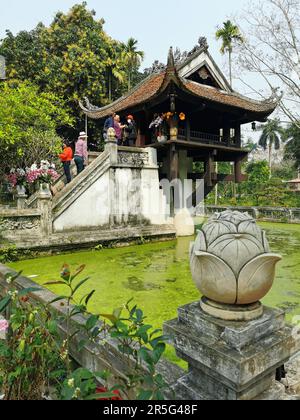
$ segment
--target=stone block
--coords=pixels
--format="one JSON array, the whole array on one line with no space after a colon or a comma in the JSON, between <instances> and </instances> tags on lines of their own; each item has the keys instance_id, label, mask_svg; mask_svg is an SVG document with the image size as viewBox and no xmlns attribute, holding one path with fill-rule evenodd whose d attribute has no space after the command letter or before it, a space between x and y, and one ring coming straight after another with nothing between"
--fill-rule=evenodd
<instances>
[{"instance_id":1,"label":"stone block","mask_svg":"<svg viewBox=\"0 0 300 420\"><path fill-rule=\"evenodd\" d=\"M230 322L219 320L208 315L203 312L198 302L179 309L179 319L165 323L164 332L169 335L179 357L188 362L189 366L189 372L184 381L185 392L190 388L202 395L209 394L211 399L228 400L243 400L254 399L270 388L275 377L276 369L286 363L299 349L299 344L293 336L291 327L284 325L284 315L281 311L265 308L263 318L247 322Z\"/></svg>"},{"instance_id":2,"label":"stone block","mask_svg":"<svg viewBox=\"0 0 300 420\"><path fill-rule=\"evenodd\" d=\"M195 302L178 309L178 321L192 328L200 334L205 334L216 339L221 339L229 345L237 350L241 349L252 343L257 341L283 328L285 324L285 316L284 311L277 309L264 308L264 312L262 317L249 323L250 322L228 322L214 318L206 314L201 310L199 302Z\"/></svg>"}]
</instances>

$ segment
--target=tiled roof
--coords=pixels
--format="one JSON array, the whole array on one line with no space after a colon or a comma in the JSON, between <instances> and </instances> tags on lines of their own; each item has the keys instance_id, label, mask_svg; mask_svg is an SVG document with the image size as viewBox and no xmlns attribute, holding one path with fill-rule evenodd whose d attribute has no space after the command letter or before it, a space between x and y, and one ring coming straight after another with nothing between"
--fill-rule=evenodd
<instances>
[{"instance_id":1,"label":"tiled roof","mask_svg":"<svg viewBox=\"0 0 300 420\"><path fill-rule=\"evenodd\" d=\"M247 111L258 113L270 113L274 111L278 104L278 101L272 99L265 101L258 101L247 98L234 92L230 93L216 88L204 85L191 81L185 80L184 85L189 91L201 98L217 103L219 103L246 110Z\"/></svg>"},{"instance_id":2,"label":"tiled roof","mask_svg":"<svg viewBox=\"0 0 300 420\"><path fill-rule=\"evenodd\" d=\"M175 69L168 68L159 74L152 74L126 95L111 104L99 109L88 109L80 102L81 109L92 119L99 119L104 118L114 112L130 111L133 108L146 103L151 99L159 94L162 89L163 91L169 80L175 80L181 89L204 100L214 103L221 104L259 114L265 117L269 115L274 111L278 104L278 98L273 97L265 101L258 101L247 98L234 92L228 92L185 79L180 78Z\"/></svg>"},{"instance_id":3,"label":"tiled roof","mask_svg":"<svg viewBox=\"0 0 300 420\"><path fill-rule=\"evenodd\" d=\"M81 103L81 107L88 116L93 119L99 119L104 118L114 112L119 112L124 111L138 105L146 102L156 95L163 83L165 76L165 72L151 75L126 95L109 105L104 107L97 110L87 110Z\"/></svg>"}]
</instances>

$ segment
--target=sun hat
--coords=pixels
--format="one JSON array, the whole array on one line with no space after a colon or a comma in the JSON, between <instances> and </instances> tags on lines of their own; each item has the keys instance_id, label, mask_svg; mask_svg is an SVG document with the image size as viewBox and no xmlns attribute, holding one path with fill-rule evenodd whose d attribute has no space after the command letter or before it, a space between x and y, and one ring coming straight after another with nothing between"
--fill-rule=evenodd
<instances>
[{"instance_id":1,"label":"sun hat","mask_svg":"<svg viewBox=\"0 0 300 420\"><path fill-rule=\"evenodd\" d=\"M87 134L85 132L81 132L80 131L79 138L88 138Z\"/></svg>"}]
</instances>

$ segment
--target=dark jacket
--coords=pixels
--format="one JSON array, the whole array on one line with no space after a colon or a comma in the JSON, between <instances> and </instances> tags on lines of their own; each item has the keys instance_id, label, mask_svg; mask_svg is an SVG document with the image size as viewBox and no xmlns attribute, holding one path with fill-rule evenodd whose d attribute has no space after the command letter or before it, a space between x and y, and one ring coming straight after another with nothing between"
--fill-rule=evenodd
<instances>
[{"instance_id":1,"label":"dark jacket","mask_svg":"<svg viewBox=\"0 0 300 420\"><path fill-rule=\"evenodd\" d=\"M135 122L133 122L129 124L128 125L125 129L126 137L129 140L136 140L137 138L137 131Z\"/></svg>"}]
</instances>

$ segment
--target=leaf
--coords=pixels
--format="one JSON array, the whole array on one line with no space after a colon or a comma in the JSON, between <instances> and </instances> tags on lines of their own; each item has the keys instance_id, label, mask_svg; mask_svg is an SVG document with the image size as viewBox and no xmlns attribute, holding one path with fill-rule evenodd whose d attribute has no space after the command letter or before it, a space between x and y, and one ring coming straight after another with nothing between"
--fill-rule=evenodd
<instances>
[{"instance_id":1,"label":"leaf","mask_svg":"<svg viewBox=\"0 0 300 420\"><path fill-rule=\"evenodd\" d=\"M50 300L49 305L51 305L60 301L66 300L69 298L66 296L59 296L57 297L51 301Z\"/></svg>"},{"instance_id":2,"label":"leaf","mask_svg":"<svg viewBox=\"0 0 300 420\"><path fill-rule=\"evenodd\" d=\"M101 317L110 321L115 325L118 320L113 314L100 314Z\"/></svg>"},{"instance_id":3,"label":"leaf","mask_svg":"<svg viewBox=\"0 0 300 420\"><path fill-rule=\"evenodd\" d=\"M123 307L122 307L115 309L113 313L114 317L118 320L119 320L123 310Z\"/></svg>"},{"instance_id":4,"label":"leaf","mask_svg":"<svg viewBox=\"0 0 300 420\"><path fill-rule=\"evenodd\" d=\"M138 394L137 399L137 400L142 401L146 401L151 399L153 392L150 390L143 390Z\"/></svg>"},{"instance_id":5,"label":"leaf","mask_svg":"<svg viewBox=\"0 0 300 420\"><path fill-rule=\"evenodd\" d=\"M96 290L92 290L87 296L85 300L85 305L87 306L90 300L93 296L95 294Z\"/></svg>"},{"instance_id":6,"label":"leaf","mask_svg":"<svg viewBox=\"0 0 300 420\"><path fill-rule=\"evenodd\" d=\"M98 321L98 316L94 315L93 315L91 316L90 316L86 322L86 325L85 326L87 330L90 330L95 327Z\"/></svg>"},{"instance_id":7,"label":"leaf","mask_svg":"<svg viewBox=\"0 0 300 420\"><path fill-rule=\"evenodd\" d=\"M49 281L51 282L47 282L42 285L47 286L58 285L62 285L66 286L66 282L64 281Z\"/></svg>"},{"instance_id":8,"label":"leaf","mask_svg":"<svg viewBox=\"0 0 300 420\"><path fill-rule=\"evenodd\" d=\"M160 343L156 345L153 351L152 357L155 364L157 364L165 351L166 347L165 343Z\"/></svg>"},{"instance_id":9,"label":"leaf","mask_svg":"<svg viewBox=\"0 0 300 420\"><path fill-rule=\"evenodd\" d=\"M84 279L77 284L73 291L73 295L76 293L79 288L89 280L89 278L85 278L87 279Z\"/></svg>"},{"instance_id":10,"label":"leaf","mask_svg":"<svg viewBox=\"0 0 300 420\"><path fill-rule=\"evenodd\" d=\"M147 348L143 347L142 348L138 350L138 354L140 358L150 366L154 365L153 364L153 361L151 356L150 353L150 352Z\"/></svg>"},{"instance_id":11,"label":"leaf","mask_svg":"<svg viewBox=\"0 0 300 420\"><path fill-rule=\"evenodd\" d=\"M109 400L117 396L112 392L105 392L107 393L103 393L93 394L91 395L86 397L85 400L89 401L90 400Z\"/></svg>"},{"instance_id":12,"label":"leaf","mask_svg":"<svg viewBox=\"0 0 300 420\"><path fill-rule=\"evenodd\" d=\"M7 296L1 300L0 303L0 313L4 311L10 303L11 301L11 297L9 296Z\"/></svg>"},{"instance_id":13,"label":"leaf","mask_svg":"<svg viewBox=\"0 0 300 420\"><path fill-rule=\"evenodd\" d=\"M38 292L42 290L39 288L31 287L33 288L29 288L23 289L18 293L18 297L22 297L34 292Z\"/></svg>"},{"instance_id":14,"label":"leaf","mask_svg":"<svg viewBox=\"0 0 300 420\"><path fill-rule=\"evenodd\" d=\"M81 274L86 267L86 265L82 265L75 271L74 275L71 276L71 282L80 274Z\"/></svg>"},{"instance_id":15,"label":"leaf","mask_svg":"<svg viewBox=\"0 0 300 420\"><path fill-rule=\"evenodd\" d=\"M57 326L57 322L52 320L47 323L47 327L50 333L51 334L53 335L57 333L58 330Z\"/></svg>"}]
</instances>

